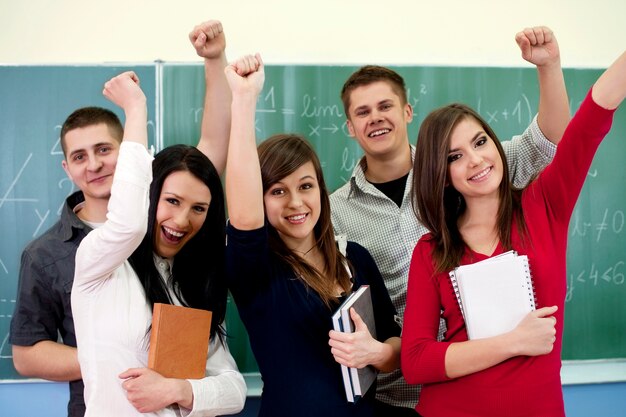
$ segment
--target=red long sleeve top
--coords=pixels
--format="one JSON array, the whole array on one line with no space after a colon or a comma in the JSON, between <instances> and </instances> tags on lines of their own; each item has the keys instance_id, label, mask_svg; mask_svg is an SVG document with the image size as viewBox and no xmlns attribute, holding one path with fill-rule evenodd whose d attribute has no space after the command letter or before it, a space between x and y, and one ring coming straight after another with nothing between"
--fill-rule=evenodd
<instances>
[{"instance_id":1,"label":"red long sleeve top","mask_svg":"<svg viewBox=\"0 0 626 417\"><path fill-rule=\"evenodd\" d=\"M536 292L537 308L557 305L556 341L551 354L536 356L516 356L485 370L455 379L447 378L445 368L445 357L449 344L468 340L465 325L447 273L435 273L431 254L434 247L431 234L425 235L415 247L409 273L407 301L402 339L401 363L404 376L409 383L424 384L417 409L423 416L495 416L564 416L564 411L560 375L564 304L566 292L566 252L568 227L570 218L597 148L610 129L613 112L602 108L594 103L589 93L568 126L552 163L523 191L522 206L531 244L522 245L515 223L512 228L512 245L519 255L528 255ZM489 257L467 248L461 264L477 262ZM446 320L447 331L442 342L436 340L440 316ZM503 253L503 249L499 244L492 256Z\"/></svg>"}]
</instances>

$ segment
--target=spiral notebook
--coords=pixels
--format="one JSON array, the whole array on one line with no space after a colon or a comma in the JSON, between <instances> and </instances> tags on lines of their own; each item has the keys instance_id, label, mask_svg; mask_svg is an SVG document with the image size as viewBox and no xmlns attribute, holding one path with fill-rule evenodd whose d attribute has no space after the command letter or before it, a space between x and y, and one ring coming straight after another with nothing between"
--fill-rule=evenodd
<instances>
[{"instance_id":1,"label":"spiral notebook","mask_svg":"<svg viewBox=\"0 0 626 417\"><path fill-rule=\"evenodd\" d=\"M535 309L535 295L527 256L518 256L516 252L510 251L501 255L472 264L458 267L449 273L450 279L461 311L465 321L467 333L470 340L490 337L505 333L514 329L527 314Z\"/></svg>"}]
</instances>

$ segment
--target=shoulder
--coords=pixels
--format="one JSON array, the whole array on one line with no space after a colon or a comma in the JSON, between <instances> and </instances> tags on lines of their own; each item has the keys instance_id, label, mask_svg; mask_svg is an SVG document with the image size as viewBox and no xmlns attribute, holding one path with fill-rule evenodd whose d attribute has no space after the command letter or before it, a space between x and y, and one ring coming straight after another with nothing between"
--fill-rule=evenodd
<instances>
[{"instance_id":1,"label":"shoulder","mask_svg":"<svg viewBox=\"0 0 626 417\"><path fill-rule=\"evenodd\" d=\"M331 206L344 203L346 202L350 193L351 187L351 179L340 187L330 195Z\"/></svg>"}]
</instances>

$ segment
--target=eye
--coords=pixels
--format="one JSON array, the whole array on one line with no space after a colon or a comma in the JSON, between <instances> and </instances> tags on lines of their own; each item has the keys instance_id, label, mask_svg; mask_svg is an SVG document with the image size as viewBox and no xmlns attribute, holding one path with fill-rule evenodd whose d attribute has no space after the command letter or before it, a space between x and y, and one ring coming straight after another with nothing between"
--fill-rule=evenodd
<instances>
[{"instance_id":1,"label":"eye","mask_svg":"<svg viewBox=\"0 0 626 417\"><path fill-rule=\"evenodd\" d=\"M169 197L170 198L166 198L165 201L172 205L179 205L179 200L175 198Z\"/></svg>"},{"instance_id":2,"label":"eye","mask_svg":"<svg viewBox=\"0 0 626 417\"><path fill-rule=\"evenodd\" d=\"M280 188L275 188L270 191L270 195L275 196L280 196L284 195L284 190Z\"/></svg>"},{"instance_id":3,"label":"eye","mask_svg":"<svg viewBox=\"0 0 626 417\"><path fill-rule=\"evenodd\" d=\"M387 110L391 109L392 105L393 104L388 103L387 103L380 105L380 109L384 111Z\"/></svg>"},{"instance_id":4,"label":"eye","mask_svg":"<svg viewBox=\"0 0 626 417\"><path fill-rule=\"evenodd\" d=\"M109 146L103 146L99 148L98 151L101 154L106 154L110 152L111 152L112 148Z\"/></svg>"},{"instance_id":5,"label":"eye","mask_svg":"<svg viewBox=\"0 0 626 417\"><path fill-rule=\"evenodd\" d=\"M206 207L204 206L196 205L198 206L193 206L193 209L196 213L201 214L207 211Z\"/></svg>"},{"instance_id":6,"label":"eye","mask_svg":"<svg viewBox=\"0 0 626 417\"><path fill-rule=\"evenodd\" d=\"M72 161L79 162L83 160L84 159L84 155L82 154L74 154L76 155L72 156Z\"/></svg>"},{"instance_id":7,"label":"eye","mask_svg":"<svg viewBox=\"0 0 626 417\"><path fill-rule=\"evenodd\" d=\"M482 137L478 139L475 144L475 147L479 147L485 145L487 141L487 139L486 137Z\"/></svg>"},{"instance_id":8,"label":"eye","mask_svg":"<svg viewBox=\"0 0 626 417\"><path fill-rule=\"evenodd\" d=\"M357 110L359 111L355 111L357 112L355 113L357 117L362 117L367 116L368 112L367 110Z\"/></svg>"},{"instance_id":9,"label":"eye","mask_svg":"<svg viewBox=\"0 0 626 417\"><path fill-rule=\"evenodd\" d=\"M305 190L309 190L314 188L314 185L311 183L305 183L300 186L300 189Z\"/></svg>"},{"instance_id":10,"label":"eye","mask_svg":"<svg viewBox=\"0 0 626 417\"><path fill-rule=\"evenodd\" d=\"M447 161L448 163L449 164L457 160L461 157L461 154L457 154L459 153L455 154L448 155Z\"/></svg>"}]
</instances>

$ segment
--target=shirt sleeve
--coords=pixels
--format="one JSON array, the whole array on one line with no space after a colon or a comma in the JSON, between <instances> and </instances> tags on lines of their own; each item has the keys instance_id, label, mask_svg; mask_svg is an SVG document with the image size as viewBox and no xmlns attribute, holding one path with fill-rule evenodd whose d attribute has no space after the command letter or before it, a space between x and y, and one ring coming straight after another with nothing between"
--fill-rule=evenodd
<instances>
[{"instance_id":1,"label":"shirt sleeve","mask_svg":"<svg viewBox=\"0 0 626 417\"><path fill-rule=\"evenodd\" d=\"M85 237L78 249L76 257L76 268L74 280L74 288L79 288L84 291L97 285L99 281L107 277L131 255L141 242L146 232L149 203L150 184L152 180L152 157L143 145L131 142L123 142L121 146L111 191L111 195L108 206L107 220L104 225L94 230Z\"/></svg>"},{"instance_id":2,"label":"shirt sleeve","mask_svg":"<svg viewBox=\"0 0 626 417\"><path fill-rule=\"evenodd\" d=\"M569 223L570 217L575 205L598 147L611 128L613 117L615 110L608 110L601 107L592 100L591 89L580 107L568 125L559 146L553 163L548 166L535 183L531 184L530 189L541 191L526 193L530 198L541 198L547 201L552 220L561 221Z\"/></svg>"},{"instance_id":3,"label":"shirt sleeve","mask_svg":"<svg viewBox=\"0 0 626 417\"><path fill-rule=\"evenodd\" d=\"M242 302L246 303L252 301L262 289L269 285L271 276L270 253L267 226L254 230L239 230L232 226L229 221L227 227L226 270L229 288L235 297L238 303Z\"/></svg>"},{"instance_id":4,"label":"shirt sleeve","mask_svg":"<svg viewBox=\"0 0 626 417\"><path fill-rule=\"evenodd\" d=\"M557 147L545 137L538 125L537 120L537 115L533 120L526 130L520 135L515 136L509 141L503 141L502 144L507 158L508 166L512 182L518 188L523 188L543 170L552 160L555 154Z\"/></svg>"},{"instance_id":5,"label":"shirt sleeve","mask_svg":"<svg viewBox=\"0 0 626 417\"><path fill-rule=\"evenodd\" d=\"M449 342L437 342L440 321L441 303L439 289L434 272L430 249L430 245L422 239L418 242L413 253L409 274L407 297L407 305L405 310L401 349L401 368L406 381L411 384L420 384L444 381L448 380L445 370L445 357Z\"/></svg>"},{"instance_id":6,"label":"shirt sleeve","mask_svg":"<svg viewBox=\"0 0 626 417\"><path fill-rule=\"evenodd\" d=\"M61 325L60 311L64 301L57 299L57 292L52 289L49 284L53 279L43 273L42 268L27 250L22 253L20 269L19 286L17 301L11 322L10 335L10 343L19 346L31 346L42 340L56 341Z\"/></svg>"},{"instance_id":7,"label":"shirt sleeve","mask_svg":"<svg viewBox=\"0 0 626 417\"><path fill-rule=\"evenodd\" d=\"M244 379L227 347L220 342L217 336L210 344L206 367L206 377L202 379L188 380L192 387L194 402L192 410L181 408L182 415L190 417L227 415L237 413L242 410L245 402L247 391Z\"/></svg>"}]
</instances>

